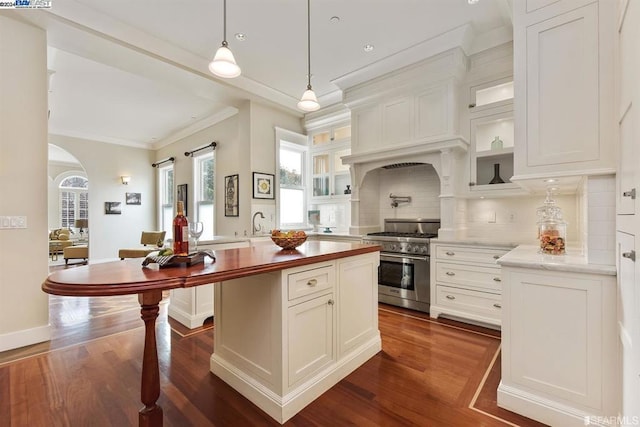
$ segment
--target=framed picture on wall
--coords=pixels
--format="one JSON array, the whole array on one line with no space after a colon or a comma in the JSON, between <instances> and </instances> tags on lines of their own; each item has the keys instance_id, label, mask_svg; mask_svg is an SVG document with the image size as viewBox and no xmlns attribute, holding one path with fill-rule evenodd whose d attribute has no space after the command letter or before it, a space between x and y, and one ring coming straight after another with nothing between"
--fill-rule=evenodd
<instances>
[{"instance_id":1,"label":"framed picture on wall","mask_svg":"<svg viewBox=\"0 0 640 427\"><path fill-rule=\"evenodd\" d=\"M188 216L187 192L187 184L179 184L181 185L177 185L177 201L181 201L183 202L184 212L184 216Z\"/></svg>"},{"instance_id":2,"label":"framed picture on wall","mask_svg":"<svg viewBox=\"0 0 640 427\"><path fill-rule=\"evenodd\" d=\"M105 214L121 214L121 202L105 202Z\"/></svg>"},{"instance_id":3,"label":"framed picture on wall","mask_svg":"<svg viewBox=\"0 0 640 427\"><path fill-rule=\"evenodd\" d=\"M258 199L275 199L274 182L275 176L271 174L257 172L253 172L253 198Z\"/></svg>"},{"instance_id":4,"label":"framed picture on wall","mask_svg":"<svg viewBox=\"0 0 640 427\"><path fill-rule=\"evenodd\" d=\"M239 207L238 184L239 175L235 174L234 175L226 176L225 179L225 217L239 217Z\"/></svg>"},{"instance_id":5,"label":"framed picture on wall","mask_svg":"<svg viewBox=\"0 0 640 427\"><path fill-rule=\"evenodd\" d=\"M141 205L141 193L131 193L127 192L126 195L126 204L129 205Z\"/></svg>"}]
</instances>

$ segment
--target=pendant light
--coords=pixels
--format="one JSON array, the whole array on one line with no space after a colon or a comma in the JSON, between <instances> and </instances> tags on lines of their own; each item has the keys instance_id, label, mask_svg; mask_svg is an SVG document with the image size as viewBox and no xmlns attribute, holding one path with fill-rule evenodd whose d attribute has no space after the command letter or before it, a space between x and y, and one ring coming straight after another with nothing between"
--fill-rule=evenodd
<instances>
[{"instance_id":1,"label":"pendant light","mask_svg":"<svg viewBox=\"0 0 640 427\"><path fill-rule=\"evenodd\" d=\"M221 47L219 47L213 59L209 64L209 70L215 75L224 78L233 78L238 77L241 73L241 68L237 65L233 54L229 48L226 38L226 0L223 0L223 39Z\"/></svg>"},{"instance_id":2,"label":"pendant light","mask_svg":"<svg viewBox=\"0 0 640 427\"><path fill-rule=\"evenodd\" d=\"M300 100L296 106L300 109L309 112L318 110L320 106L311 85L311 63L310 56L311 58L310 47L310 0L307 0L308 23L308 81L307 88L304 92Z\"/></svg>"}]
</instances>

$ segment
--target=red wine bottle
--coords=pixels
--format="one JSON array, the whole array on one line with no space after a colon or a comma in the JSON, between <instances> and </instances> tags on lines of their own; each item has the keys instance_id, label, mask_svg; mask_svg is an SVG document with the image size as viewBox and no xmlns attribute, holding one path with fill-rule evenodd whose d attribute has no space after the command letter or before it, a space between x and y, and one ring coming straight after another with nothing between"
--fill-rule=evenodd
<instances>
[{"instance_id":1,"label":"red wine bottle","mask_svg":"<svg viewBox=\"0 0 640 427\"><path fill-rule=\"evenodd\" d=\"M184 215L184 206L182 201L177 201L177 214L173 221L173 251L175 255L188 255L189 251L188 230L188 219Z\"/></svg>"}]
</instances>

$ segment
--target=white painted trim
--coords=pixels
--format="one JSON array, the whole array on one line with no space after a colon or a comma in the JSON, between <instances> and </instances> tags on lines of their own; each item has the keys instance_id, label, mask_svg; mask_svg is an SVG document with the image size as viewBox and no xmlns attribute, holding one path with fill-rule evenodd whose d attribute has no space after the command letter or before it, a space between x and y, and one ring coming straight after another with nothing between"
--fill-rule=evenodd
<instances>
[{"instance_id":1,"label":"white painted trim","mask_svg":"<svg viewBox=\"0 0 640 427\"><path fill-rule=\"evenodd\" d=\"M0 352L14 349L51 340L51 326L48 324L43 326L11 332L0 336Z\"/></svg>"},{"instance_id":2,"label":"white painted trim","mask_svg":"<svg viewBox=\"0 0 640 427\"><path fill-rule=\"evenodd\" d=\"M519 414L552 426L575 427L581 427L585 426L585 419L588 417L594 421L599 417L604 418L600 415L592 414L534 394L522 389L507 385L501 381L497 391L497 402L499 407L506 409ZM602 425L593 422L588 425Z\"/></svg>"},{"instance_id":3,"label":"white painted trim","mask_svg":"<svg viewBox=\"0 0 640 427\"><path fill-rule=\"evenodd\" d=\"M328 365L323 371L300 385L284 396L279 396L226 361L217 357L216 353L212 354L210 361L210 371L216 375L277 421L283 424L306 406L376 354L381 351L381 340L379 332L373 338L356 348L346 357L342 359L337 363Z\"/></svg>"},{"instance_id":4,"label":"white painted trim","mask_svg":"<svg viewBox=\"0 0 640 427\"><path fill-rule=\"evenodd\" d=\"M209 312L205 313L201 313L197 315L192 315L183 310L176 307L170 303L168 309L168 316L172 318L190 329L201 327L206 319L213 316L213 310Z\"/></svg>"}]
</instances>

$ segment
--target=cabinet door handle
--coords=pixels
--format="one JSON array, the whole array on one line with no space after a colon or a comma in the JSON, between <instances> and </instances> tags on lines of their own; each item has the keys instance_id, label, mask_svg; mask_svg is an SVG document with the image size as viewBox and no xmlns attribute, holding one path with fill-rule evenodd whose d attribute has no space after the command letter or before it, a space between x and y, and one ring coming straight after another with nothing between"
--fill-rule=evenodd
<instances>
[{"instance_id":1,"label":"cabinet door handle","mask_svg":"<svg viewBox=\"0 0 640 427\"><path fill-rule=\"evenodd\" d=\"M497 277L495 277L494 276L493 281L497 282L501 282L501 278Z\"/></svg>"},{"instance_id":2,"label":"cabinet door handle","mask_svg":"<svg viewBox=\"0 0 640 427\"><path fill-rule=\"evenodd\" d=\"M501 309L501 304L499 303L495 303L494 302L493 307L500 309Z\"/></svg>"},{"instance_id":3,"label":"cabinet door handle","mask_svg":"<svg viewBox=\"0 0 640 427\"><path fill-rule=\"evenodd\" d=\"M455 296L451 295L446 295L446 298L450 300L455 300Z\"/></svg>"},{"instance_id":4,"label":"cabinet door handle","mask_svg":"<svg viewBox=\"0 0 640 427\"><path fill-rule=\"evenodd\" d=\"M500 258L500 255L496 255L498 254L494 255L493 254L493 259L497 260L498 259Z\"/></svg>"},{"instance_id":5,"label":"cabinet door handle","mask_svg":"<svg viewBox=\"0 0 640 427\"><path fill-rule=\"evenodd\" d=\"M636 190L637 189L633 188L631 190L623 192L623 197L629 197L633 200L635 200L636 196Z\"/></svg>"},{"instance_id":6,"label":"cabinet door handle","mask_svg":"<svg viewBox=\"0 0 640 427\"><path fill-rule=\"evenodd\" d=\"M449 276L455 276L455 273L453 272L447 271L445 274Z\"/></svg>"},{"instance_id":7,"label":"cabinet door handle","mask_svg":"<svg viewBox=\"0 0 640 427\"><path fill-rule=\"evenodd\" d=\"M454 256L455 254L455 253L451 251L447 251L445 254L449 256Z\"/></svg>"},{"instance_id":8,"label":"cabinet door handle","mask_svg":"<svg viewBox=\"0 0 640 427\"><path fill-rule=\"evenodd\" d=\"M636 255L634 250L631 251L622 253L622 257L625 258L629 259L635 262L636 258Z\"/></svg>"},{"instance_id":9,"label":"cabinet door handle","mask_svg":"<svg viewBox=\"0 0 640 427\"><path fill-rule=\"evenodd\" d=\"M334 305L334 301L333 299L329 299L327 303L329 305Z\"/></svg>"},{"instance_id":10,"label":"cabinet door handle","mask_svg":"<svg viewBox=\"0 0 640 427\"><path fill-rule=\"evenodd\" d=\"M307 286L308 286L312 287L317 285L317 279L311 279L307 282Z\"/></svg>"}]
</instances>

